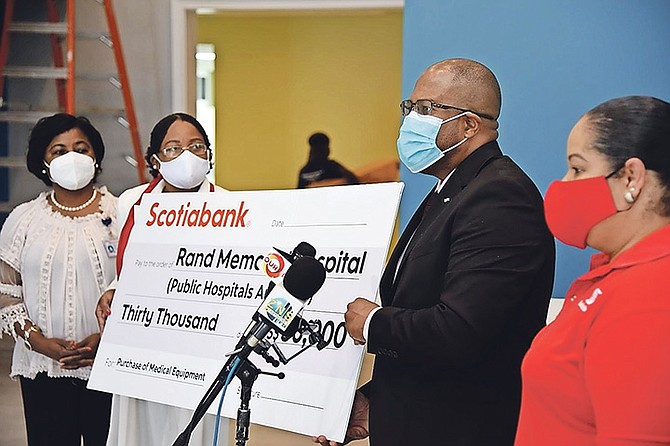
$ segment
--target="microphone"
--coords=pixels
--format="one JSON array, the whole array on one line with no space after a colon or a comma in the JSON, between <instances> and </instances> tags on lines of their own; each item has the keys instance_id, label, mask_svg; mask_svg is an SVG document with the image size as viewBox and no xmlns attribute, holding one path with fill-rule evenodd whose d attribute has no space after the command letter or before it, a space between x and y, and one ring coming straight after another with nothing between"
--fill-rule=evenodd
<instances>
[{"instance_id":1,"label":"microphone","mask_svg":"<svg viewBox=\"0 0 670 446\"><path fill-rule=\"evenodd\" d=\"M252 318L256 323L238 343L235 351L241 359L245 359L270 331L272 328L283 334L296 324L290 324L295 320L307 301L320 289L325 281L326 275L325 269L321 263L313 257L299 256L293 260L291 265L286 272L281 283L270 289L263 301Z\"/></svg>"},{"instance_id":2,"label":"microphone","mask_svg":"<svg viewBox=\"0 0 670 446\"><path fill-rule=\"evenodd\" d=\"M302 320L298 316L305 304L322 286L325 281L326 273L324 266L313 257L315 249L306 242L301 242L291 254L293 257L281 283L268 288L265 299L252 318L255 323L240 340L224 366L194 411L191 420L185 429L176 439L172 446L186 446L195 427L217 395L225 385L226 377L233 371L233 364L243 364L244 370L241 375L239 370L234 374L240 378L242 384L241 398L242 402L238 414L238 432L247 432L249 421L249 413L248 404L251 393L251 386L260 371L246 360L251 353L271 330L275 329L282 333L297 324L292 322ZM264 349L265 345L261 345L257 352L267 360L271 358ZM302 254L312 252L312 256Z\"/></svg>"},{"instance_id":3,"label":"microphone","mask_svg":"<svg viewBox=\"0 0 670 446\"><path fill-rule=\"evenodd\" d=\"M273 247L280 255L286 259L292 264L297 258L304 257L315 257L316 253L316 249L312 245L308 243L303 241L298 244L290 253L288 253L275 247Z\"/></svg>"}]
</instances>

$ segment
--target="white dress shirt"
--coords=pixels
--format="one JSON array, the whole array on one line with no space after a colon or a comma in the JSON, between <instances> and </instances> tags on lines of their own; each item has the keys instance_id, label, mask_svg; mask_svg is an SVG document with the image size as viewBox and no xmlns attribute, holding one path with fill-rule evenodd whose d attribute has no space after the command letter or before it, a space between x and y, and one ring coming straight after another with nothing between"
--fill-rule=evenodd
<instances>
[{"instance_id":1,"label":"white dress shirt","mask_svg":"<svg viewBox=\"0 0 670 446\"><path fill-rule=\"evenodd\" d=\"M372 318L376 312L380 310L383 307L377 307L371 311L368 315L364 324L363 330L364 342L366 342L368 338L369 328ZM454 168L444 179L438 180L437 184L433 193L439 194L448 181L456 170ZM399 270L401 264L405 254L404 250L398 262L394 276L395 281L395 276ZM410 239L405 247L405 250L409 246Z\"/></svg>"}]
</instances>

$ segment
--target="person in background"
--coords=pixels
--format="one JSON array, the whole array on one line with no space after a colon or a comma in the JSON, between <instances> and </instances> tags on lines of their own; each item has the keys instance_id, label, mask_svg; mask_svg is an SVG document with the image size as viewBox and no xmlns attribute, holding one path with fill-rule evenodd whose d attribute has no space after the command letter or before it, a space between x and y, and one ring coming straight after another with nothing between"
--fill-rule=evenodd
<instances>
[{"instance_id":1,"label":"person in background","mask_svg":"<svg viewBox=\"0 0 670 446\"><path fill-rule=\"evenodd\" d=\"M346 441L370 436L372 446L443 445L474 446L513 445L521 395L520 363L534 336L545 324L553 284L555 245L544 220L542 198L532 181L509 157L503 155L497 141L501 98L500 87L493 73L485 66L469 59L450 59L432 65L420 76L409 99L401 101L403 120L398 141L399 158L411 172L435 175L438 185L412 217L397 244L382 275L380 286L381 306L360 297L350 303L344 316L347 331L357 344L367 343L368 352L376 354L372 379L356 393ZM331 444L323 435L312 439L325 446Z\"/></svg>"},{"instance_id":2,"label":"person in background","mask_svg":"<svg viewBox=\"0 0 670 446\"><path fill-rule=\"evenodd\" d=\"M105 445L108 433L111 395L86 388L94 355L101 335L93 313L98 297L114 278L114 254L118 234L116 216L117 199L103 186L95 186L96 177L100 171L105 149L101 135L86 118L60 113L39 120L31 131L27 151L27 169L52 189L42 193L35 199L17 206L9 215L0 232L0 332L12 335L16 341L10 374L20 380L29 446L53 445L78 446Z\"/></svg>"},{"instance_id":3,"label":"person in background","mask_svg":"<svg viewBox=\"0 0 670 446\"><path fill-rule=\"evenodd\" d=\"M310 148L309 156L307 164L300 169L298 183L298 189L317 186L320 181L327 180L340 180L339 184L357 184L359 181L356 175L337 162L329 158L330 154L329 137L323 133L314 133L309 137L308 141Z\"/></svg>"},{"instance_id":4,"label":"person in background","mask_svg":"<svg viewBox=\"0 0 670 446\"><path fill-rule=\"evenodd\" d=\"M592 446L670 445L670 269L670 103L652 97L630 96L607 101L595 107L578 120L567 140L568 171L562 180L552 183L546 193L545 212L549 228L561 242L584 249L587 245L601 252L592 257L589 271L574 282L566 294L564 306L556 319L536 336L522 364L523 389L520 419L515 446Z\"/></svg>"},{"instance_id":5,"label":"person in background","mask_svg":"<svg viewBox=\"0 0 670 446\"><path fill-rule=\"evenodd\" d=\"M124 222L119 240L119 247L117 259L117 272L122 268L125 246L133 226L134 207L139 204L144 194L189 192L208 193L225 191L207 180L206 175L210 170L212 157L209 139L202 125L192 116L182 113L173 113L160 120L152 129L146 160L154 179L149 183L126 190L119 196L118 221ZM186 426L191 418L192 411L180 408L118 395L114 395L108 446L161 446L171 444ZM206 415L191 436L191 445L202 445L211 444L216 418L212 415ZM110 312L116 286L115 282L99 299L95 312L101 331ZM221 446L227 444L220 441Z\"/></svg>"}]
</instances>

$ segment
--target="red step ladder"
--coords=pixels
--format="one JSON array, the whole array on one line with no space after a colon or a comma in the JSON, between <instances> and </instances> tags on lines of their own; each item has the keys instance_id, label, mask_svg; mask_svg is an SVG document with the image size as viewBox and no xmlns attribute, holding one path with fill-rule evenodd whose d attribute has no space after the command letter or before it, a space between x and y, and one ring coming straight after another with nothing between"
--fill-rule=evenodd
<instances>
[{"instance_id":1,"label":"red step ladder","mask_svg":"<svg viewBox=\"0 0 670 446\"><path fill-rule=\"evenodd\" d=\"M75 0L65 0L65 20L61 21L57 0L44 0L48 22L30 21L13 21L14 11L14 0L5 0L5 7L0 45L0 108L0 121L34 123L41 117L54 113L55 111L9 110L5 96L5 78L44 79L55 79L59 110L72 114L76 113L75 98L76 77L75 68ZM118 77L109 77L109 82L122 92L124 111L117 117L117 121L129 130L137 171L138 181L142 183L146 182L146 166L142 153L136 117L116 20L111 0L95 0L103 6L109 35L100 35L98 39L113 51ZM51 47L53 66L8 66L7 61L9 53L10 37L14 33L27 33L48 34ZM17 163L9 161L1 165L15 167ZM63 54L63 37L65 37L65 54Z\"/></svg>"}]
</instances>

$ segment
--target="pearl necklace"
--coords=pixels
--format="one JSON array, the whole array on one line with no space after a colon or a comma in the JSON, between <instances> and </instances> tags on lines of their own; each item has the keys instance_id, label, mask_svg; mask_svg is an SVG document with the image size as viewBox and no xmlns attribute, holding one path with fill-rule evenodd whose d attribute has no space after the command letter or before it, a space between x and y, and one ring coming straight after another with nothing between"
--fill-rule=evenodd
<instances>
[{"instance_id":1,"label":"pearl necklace","mask_svg":"<svg viewBox=\"0 0 670 446\"><path fill-rule=\"evenodd\" d=\"M93 203L97 196L97 189L93 188L93 193L91 197L87 201L80 205L71 207L62 205L56 200L55 195L55 191L52 190L51 195L51 200L55 207L63 211L70 212L76 212L81 210L87 207Z\"/></svg>"}]
</instances>

